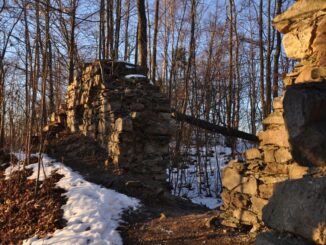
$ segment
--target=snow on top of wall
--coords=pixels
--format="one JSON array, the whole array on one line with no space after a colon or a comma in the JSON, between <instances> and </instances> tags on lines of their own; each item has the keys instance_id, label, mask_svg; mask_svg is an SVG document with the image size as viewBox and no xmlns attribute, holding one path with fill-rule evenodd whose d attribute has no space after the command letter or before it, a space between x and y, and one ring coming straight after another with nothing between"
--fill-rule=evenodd
<instances>
[{"instance_id":1,"label":"snow on top of wall","mask_svg":"<svg viewBox=\"0 0 326 245\"><path fill-rule=\"evenodd\" d=\"M138 78L148 78L144 75L138 74L128 74L130 75L126 75L125 78L129 79Z\"/></svg>"}]
</instances>

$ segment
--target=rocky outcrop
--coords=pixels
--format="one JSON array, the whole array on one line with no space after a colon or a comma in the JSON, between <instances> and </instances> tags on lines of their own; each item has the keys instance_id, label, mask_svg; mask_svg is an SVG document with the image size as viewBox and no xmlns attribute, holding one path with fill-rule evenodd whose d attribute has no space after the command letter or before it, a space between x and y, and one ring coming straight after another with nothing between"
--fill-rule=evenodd
<instances>
[{"instance_id":1,"label":"rocky outcrop","mask_svg":"<svg viewBox=\"0 0 326 245\"><path fill-rule=\"evenodd\" d=\"M286 181L278 184L272 197L264 208L263 211L263 220L270 227L280 232L288 232L299 235L318 244L326 244L326 207L325 203L326 199L326 177L321 177L319 178L306 178L295 180Z\"/></svg>"}]
</instances>

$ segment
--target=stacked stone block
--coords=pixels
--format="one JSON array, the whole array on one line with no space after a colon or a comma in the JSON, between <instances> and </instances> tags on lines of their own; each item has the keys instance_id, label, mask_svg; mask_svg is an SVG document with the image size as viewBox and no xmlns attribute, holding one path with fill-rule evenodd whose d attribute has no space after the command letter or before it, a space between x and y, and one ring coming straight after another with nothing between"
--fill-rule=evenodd
<instances>
[{"instance_id":1,"label":"stacked stone block","mask_svg":"<svg viewBox=\"0 0 326 245\"><path fill-rule=\"evenodd\" d=\"M152 84L144 74L144 71L137 66L123 62L97 61L91 64L86 64L83 70L69 86L67 93L67 125L71 132L84 134L97 140L108 152L109 159L107 163L108 167L113 169L118 174L131 173L135 176L140 175L154 181L165 182L165 171L168 160L168 146L171 134L170 115L170 109L168 99L160 91L159 87Z\"/></svg>"}]
</instances>

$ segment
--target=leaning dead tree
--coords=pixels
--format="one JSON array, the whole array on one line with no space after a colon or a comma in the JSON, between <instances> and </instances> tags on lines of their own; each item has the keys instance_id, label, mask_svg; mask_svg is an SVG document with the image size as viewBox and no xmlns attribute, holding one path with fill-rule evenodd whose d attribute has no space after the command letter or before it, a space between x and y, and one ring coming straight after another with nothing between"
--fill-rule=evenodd
<instances>
[{"instance_id":1,"label":"leaning dead tree","mask_svg":"<svg viewBox=\"0 0 326 245\"><path fill-rule=\"evenodd\" d=\"M254 142L259 142L259 140L257 136L252 134L247 133L236 129L220 126L198 118L174 111L172 114L172 116L175 120L188 123L189 124L205 129L209 131L221 134L225 136L233 137L242 139Z\"/></svg>"}]
</instances>

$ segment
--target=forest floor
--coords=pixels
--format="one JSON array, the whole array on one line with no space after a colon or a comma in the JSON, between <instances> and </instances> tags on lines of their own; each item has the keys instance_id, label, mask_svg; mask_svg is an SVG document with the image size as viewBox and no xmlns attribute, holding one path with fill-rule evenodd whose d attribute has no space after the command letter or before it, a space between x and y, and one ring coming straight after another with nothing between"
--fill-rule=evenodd
<instances>
[{"instance_id":1,"label":"forest floor","mask_svg":"<svg viewBox=\"0 0 326 245\"><path fill-rule=\"evenodd\" d=\"M136 244L143 245L159 245L164 244L175 245L179 245L216 244L222 245L239 244L247 245L254 244L254 237L250 235L248 231L244 230L234 229L222 226L219 222L218 215L218 211L203 211L201 207L191 208L176 204L174 207L166 207L158 216L158 212L162 210L162 204L159 208L154 206L148 207L144 206L138 213L131 213L125 214L123 218L126 223L120 226L120 231L125 245L132 245Z\"/></svg>"},{"instance_id":2,"label":"forest floor","mask_svg":"<svg viewBox=\"0 0 326 245\"><path fill-rule=\"evenodd\" d=\"M6 165L1 165L0 170L0 244L21 244L23 240L27 239L34 236L43 237L50 233L53 233L55 230L63 228L66 224L66 222L63 218L63 211L61 208L66 202L66 198L62 195L66 191L55 186L55 185L63 176L55 173L48 177L46 182L38 182L43 187L39 189L37 196L35 196L35 181L27 178L31 176L33 171L30 169L12 172L8 179L6 178L5 171Z\"/></svg>"},{"instance_id":3,"label":"forest floor","mask_svg":"<svg viewBox=\"0 0 326 245\"><path fill-rule=\"evenodd\" d=\"M171 244L175 245L182 244L217 244L221 245L238 244L254 244L254 237L244 228L243 230L230 228L221 225L218 217L219 211L210 209L170 195L154 196L144 195L140 189L131 195L141 200L141 206L136 210L128 210L124 212L118 231L122 237L123 244L130 245ZM60 181L61 175L53 174L42 188L37 199L33 196L35 180L28 180L29 172L21 179L19 174L13 174L10 181L5 178L3 166L0 172L1 203L0 218L0 244L16 244L25 239L30 238L36 235L40 237L48 235L63 227L65 223L62 207L65 203L66 198L60 195L65 191L56 187L56 182ZM65 164L79 173L86 180L104 187L124 192L122 188L113 184L108 173L95 168L93 164L85 164L88 158L71 161L66 156ZM23 192L18 192L19 186L24 186ZM17 185L18 181L22 181L23 185ZM130 190L125 190L129 195Z\"/></svg>"}]
</instances>

